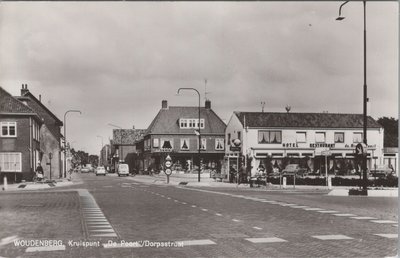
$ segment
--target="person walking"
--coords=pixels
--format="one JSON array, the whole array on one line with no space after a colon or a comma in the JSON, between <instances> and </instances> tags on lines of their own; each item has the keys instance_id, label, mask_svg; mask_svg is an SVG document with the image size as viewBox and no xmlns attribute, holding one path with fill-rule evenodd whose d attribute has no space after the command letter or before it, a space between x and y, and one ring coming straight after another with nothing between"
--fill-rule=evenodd
<instances>
[{"instance_id":1,"label":"person walking","mask_svg":"<svg viewBox=\"0 0 400 258\"><path fill-rule=\"evenodd\" d=\"M36 169L36 176L38 180L39 181L43 180L44 176L44 174L43 167L42 167L40 162L38 162L38 165Z\"/></svg>"}]
</instances>

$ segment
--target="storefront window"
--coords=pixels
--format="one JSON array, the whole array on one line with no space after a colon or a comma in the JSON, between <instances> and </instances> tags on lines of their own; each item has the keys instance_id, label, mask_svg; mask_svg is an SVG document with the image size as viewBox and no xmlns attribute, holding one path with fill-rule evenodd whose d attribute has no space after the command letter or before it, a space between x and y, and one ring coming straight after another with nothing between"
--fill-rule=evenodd
<instances>
[{"instance_id":1,"label":"storefront window","mask_svg":"<svg viewBox=\"0 0 400 258\"><path fill-rule=\"evenodd\" d=\"M342 132L335 132L334 135L334 142L337 143L344 143L344 133Z\"/></svg>"},{"instance_id":2,"label":"storefront window","mask_svg":"<svg viewBox=\"0 0 400 258\"><path fill-rule=\"evenodd\" d=\"M206 150L206 139L205 138L201 138L201 150ZM198 141L197 142L198 144Z\"/></svg>"},{"instance_id":3,"label":"storefront window","mask_svg":"<svg viewBox=\"0 0 400 258\"><path fill-rule=\"evenodd\" d=\"M173 143L171 139L161 139L161 147L162 149L166 149L169 150L173 148Z\"/></svg>"},{"instance_id":4,"label":"storefront window","mask_svg":"<svg viewBox=\"0 0 400 258\"><path fill-rule=\"evenodd\" d=\"M153 146L154 148L158 148L159 146L159 139L155 138L153 140Z\"/></svg>"}]
</instances>

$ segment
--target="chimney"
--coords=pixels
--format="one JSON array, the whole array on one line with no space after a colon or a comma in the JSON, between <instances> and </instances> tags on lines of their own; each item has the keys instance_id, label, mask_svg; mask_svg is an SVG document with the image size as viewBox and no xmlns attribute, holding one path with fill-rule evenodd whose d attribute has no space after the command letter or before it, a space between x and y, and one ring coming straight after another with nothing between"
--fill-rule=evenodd
<instances>
[{"instance_id":1,"label":"chimney","mask_svg":"<svg viewBox=\"0 0 400 258\"><path fill-rule=\"evenodd\" d=\"M206 100L205 103L205 108L207 109L211 109L211 101L210 100Z\"/></svg>"},{"instance_id":2,"label":"chimney","mask_svg":"<svg viewBox=\"0 0 400 258\"><path fill-rule=\"evenodd\" d=\"M28 92L29 92L27 84L22 84L21 95L22 96L23 96Z\"/></svg>"},{"instance_id":3,"label":"chimney","mask_svg":"<svg viewBox=\"0 0 400 258\"><path fill-rule=\"evenodd\" d=\"M167 100L162 100L162 109L168 109L168 104Z\"/></svg>"},{"instance_id":4,"label":"chimney","mask_svg":"<svg viewBox=\"0 0 400 258\"><path fill-rule=\"evenodd\" d=\"M39 100L41 103L41 94L39 94Z\"/></svg>"}]
</instances>

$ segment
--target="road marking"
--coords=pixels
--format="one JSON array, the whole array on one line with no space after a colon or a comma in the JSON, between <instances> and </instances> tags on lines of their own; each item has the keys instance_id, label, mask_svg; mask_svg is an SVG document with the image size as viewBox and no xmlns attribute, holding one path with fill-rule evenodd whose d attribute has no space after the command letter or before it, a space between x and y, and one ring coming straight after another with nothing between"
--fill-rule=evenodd
<instances>
[{"instance_id":1,"label":"road marking","mask_svg":"<svg viewBox=\"0 0 400 258\"><path fill-rule=\"evenodd\" d=\"M398 224L394 224L396 225L391 225L394 227L398 227Z\"/></svg>"},{"instance_id":2,"label":"road marking","mask_svg":"<svg viewBox=\"0 0 400 258\"><path fill-rule=\"evenodd\" d=\"M105 188L112 188L114 186L102 186Z\"/></svg>"},{"instance_id":3,"label":"road marking","mask_svg":"<svg viewBox=\"0 0 400 258\"><path fill-rule=\"evenodd\" d=\"M175 200L173 201L178 203L180 201L177 200Z\"/></svg>"},{"instance_id":4,"label":"road marking","mask_svg":"<svg viewBox=\"0 0 400 258\"><path fill-rule=\"evenodd\" d=\"M117 234L115 233L108 233L104 234L96 234L90 236L97 237L117 237Z\"/></svg>"},{"instance_id":5,"label":"road marking","mask_svg":"<svg viewBox=\"0 0 400 258\"><path fill-rule=\"evenodd\" d=\"M108 220L104 218L105 219L90 219L86 218L87 222L108 222Z\"/></svg>"},{"instance_id":6,"label":"road marking","mask_svg":"<svg viewBox=\"0 0 400 258\"><path fill-rule=\"evenodd\" d=\"M35 247L28 247L25 252L29 252L27 253L34 252L51 251L64 251L66 249L65 245L61 245L57 246L51 246Z\"/></svg>"},{"instance_id":7,"label":"road marking","mask_svg":"<svg viewBox=\"0 0 400 258\"><path fill-rule=\"evenodd\" d=\"M191 207L196 208L197 206L196 205L192 205Z\"/></svg>"},{"instance_id":8,"label":"road marking","mask_svg":"<svg viewBox=\"0 0 400 258\"><path fill-rule=\"evenodd\" d=\"M342 214L338 213L340 214L333 214L334 216L345 217L355 217L358 215L352 214Z\"/></svg>"},{"instance_id":9,"label":"road marking","mask_svg":"<svg viewBox=\"0 0 400 258\"><path fill-rule=\"evenodd\" d=\"M207 209L200 209L203 211L207 212L209 210Z\"/></svg>"},{"instance_id":10,"label":"road marking","mask_svg":"<svg viewBox=\"0 0 400 258\"><path fill-rule=\"evenodd\" d=\"M216 243L208 239L203 239L205 240L194 240L180 241L176 241L174 242L180 243L184 246L183 247L187 246L191 246L206 245L212 245L216 244Z\"/></svg>"},{"instance_id":11,"label":"road marking","mask_svg":"<svg viewBox=\"0 0 400 258\"><path fill-rule=\"evenodd\" d=\"M311 237L316 238L322 240L348 240L353 239L353 238L343 235L316 235L318 236L313 236Z\"/></svg>"},{"instance_id":12,"label":"road marking","mask_svg":"<svg viewBox=\"0 0 400 258\"><path fill-rule=\"evenodd\" d=\"M320 211L324 209L319 208L306 208L303 210L312 211Z\"/></svg>"},{"instance_id":13,"label":"road marking","mask_svg":"<svg viewBox=\"0 0 400 258\"><path fill-rule=\"evenodd\" d=\"M231 220L235 222L240 222L240 220L234 219Z\"/></svg>"},{"instance_id":14,"label":"road marking","mask_svg":"<svg viewBox=\"0 0 400 258\"><path fill-rule=\"evenodd\" d=\"M253 227L253 229L260 230L262 230L262 228L258 227Z\"/></svg>"},{"instance_id":15,"label":"road marking","mask_svg":"<svg viewBox=\"0 0 400 258\"><path fill-rule=\"evenodd\" d=\"M168 197L166 198L170 200L172 198Z\"/></svg>"},{"instance_id":16,"label":"road marking","mask_svg":"<svg viewBox=\"0 0 400 258\"><path fill-rule=\"evenodd\" d=\"M283 203L279 204L282 206L297 206L297 204Z\"/></svg>"},{"instance_id":17,"label":"road marking","mask_svg":"<svg viewBox=\"0 0 400 258\"><path fill-rule=\"evenodd\" d=\"M109 225L111 224L107 221L105 222L95 221L91 221L87 222L87 224L91 224L91 225L95 224L100 225Z\"/></svg>"},{"instance_id":18,"label":"road marking","mask_svg":"<svg viewBox=\"0 0 400 258\"><path fill-rule=\"evenodd\" d=\"M392 238L390 239L397 238L398 238L398 234L373 234L375 235L386 238Z\"/></svg>"},{"instance_id":19,"label":"road marking","mask_svg":"<svg viewBox=\"0 0 400 258\"><path fill-rule=\"evenodd\" d=\"M246 240L253 243L275 243L282 242L286 242L288 241L280 238L275 237L271 237L269 238L245 238L245 240Z\"/></svg>"},{"instance_id":20,"label":"road marking","mask_svg":"<svg viewBox=\"0 0 400 258\"><path fill-rule=\"evenodd\" d=\"M182 204L186 205L187 203L186 202L182 202Z\"/></svg>"},{"instance_id":21,"label":"road marking","mask_svg":"<svg viewBox=\"0 0 400 258\"><path fill-rule=\"evenodd\" d=\"M351 217L352 219L363 220L373 220L377 218L372 217L363 217L359 216L361 217Z\"/></svg>"},{"instance_id":22,"label":"road marking","mask_svg":"<svg viewBox=\"0 0 400 258\"><path fill-rule=\"evenodd\" d=\"M111 228L113 227L109 224L107 225L89 225L89 227L94 228Z\"/></svg>"},{"instance_id":23,"label":"road marking","mask_svg":"<svg viewBox=\"0 0 400 258\"><path fill-rule=\"evenodd\" d=\"M222 214L218 213L214 214L217 216L222 216Z\"/></svg>"},{"instance_id":24,"label":"road marking","mask_svg":"<svg viewBox=\"0 0 400 258\"><path fill-rule=\"evenodd\" d=\"M371 220L371 222L383 224L384 224L399 223L397 221L385 220Z\"/></svg>"},{"instance_id":25,"label":"road marking","mask_svg":"<svg viewBox=\"0 0 400 258\"><path fill-rule=\"evenodd\" d=\"M92 232L102 232L111 233L115 233L113 229L112 228L110 229L96 229L90 231Z\"/></svg>"},{"instance_id":26,"label":"road marking","mask_svg":"<svg viewBox=\"0 0 400 258\"><path fill-rule=\"evenodd\" d=\"M288 206L292 208L297 208L295 209L299 208L300 209L309 208L309 206Z\"/></svg>"},{"instance_id":27,"label":"road marking","mask_svg":"<svg viewBox=\"0 0 400 258\"><path fill-rule=\"evenodd\" d=\"M329 210L321 210L323 211L318 211L316 212L325 213L336 213L339 211Z\"/></svg>"},{"instance_id":28,"label":"road marking","mask_svg":"<svg viewBox=\"0 0 400 258\"><path fill-rule=\"evenodd\" d=\"M17 240L19 239L17 235L13 235L15 236L12 236L1 239L0 243L0 247L8 244L14 242L12 241Z\"/></svg>"}]
</instances>

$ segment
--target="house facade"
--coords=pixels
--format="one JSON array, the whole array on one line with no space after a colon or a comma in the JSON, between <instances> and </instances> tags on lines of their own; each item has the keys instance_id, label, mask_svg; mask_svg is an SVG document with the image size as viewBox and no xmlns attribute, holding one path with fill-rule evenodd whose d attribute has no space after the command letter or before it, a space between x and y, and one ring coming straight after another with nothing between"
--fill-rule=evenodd
<instances>
[{"instance_id":1,"label":"house facade","mask_svg":"<svg viewBox=\"0 0 400 258\"><path fill-rule=\"evenodd\" d=\"M19 182L22 180L30 180L33 178L35 169L43 154L41 147L40 129L43 123L41 118L36 112L0 87L0 167L1 177L6 176L10 182Z\"/></svg>"},{"instance_id":2,"label":"house facade","mask_svg":"<svg viewBox=\"0 0 400 258\"><path fill-rule=\"evenodd\" d=\"M40 148L43 154L40 159L44 172L44 176L50 179L58 178L62 176L63 166L62 160L63 156L61 143L62 139L61 128L64 123L41 102L41 95L38 100L29 90L27 84L22 84L21 96L16 98L29 107L42 119L43 123L40 129L40 134L41 144Z\"/></svg>"},{"instance_id":3,"label":"house facade","mask_svg":"<svg viewBox=\"0 0 400 258\"><path fill-rule=\"evenodd\" d=\"M115 169L118 163L125 163L129 165L130 173L135 172L133 171L138 170L140 161L139 161L137 148L136 143L143 139L144 134L146 130L144 129L113 129L113 139L109 142L111 143L110 154L110 161L111 171L115 171Z\"/></svg>"},{"instance_id":4,"label":"house facade","mask_svg":"<svg viewBox=\"0 0 400 258\"><path fill-rule=\"evenodd\" d=\"M232 164L237 166L239 157L254 174L260 165L270 170L274 168L281 170L288 164L296 163L305 168L310 172L318 174L325 174L325 155L329 174L350 174L359 171L359 165L354 158L356 144L363 142L363 115L357 114L304 113L234 112L227 126L226 133L226 151L225 162L229 168ZM368 116L367 137L368 141L367 154L367 167L371 168L377 164L383 164L383 128L372 118ZM235 138L240 140L240 151L231 151Z\"/></svg>"},{"instance_id":5,"label":"house facade","mask_svg":"<svg viewBox=\"0 0 400 258\"><path fill-rule=\"evenodd\" d=\"M148 128L141 143L142 148L141 153L143 160L143 165L142 169L146 171L151 169L158 170L162 169L166 156L171 155L174 170L188 172L197 171L200 158L203 170L212 167L220 168L224 155L225 150L224 135L226 125L211 108L211 101L207 100L204 107L200 107L200 121L199 118L199 107L183 107L169 106L167 101L163 100L160 110ZM200 125L200 131L201 145L199 143L198 130ZM199 145L200 145L200 157L199 156Z\"/></svg>"}]
</instances>

